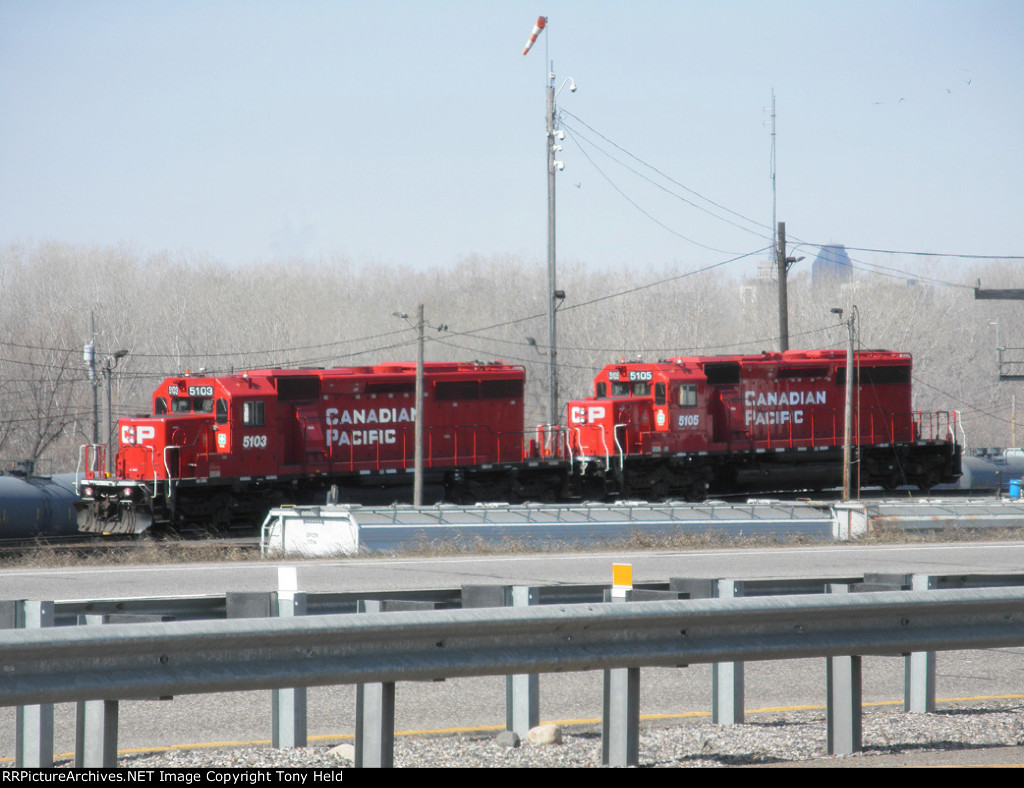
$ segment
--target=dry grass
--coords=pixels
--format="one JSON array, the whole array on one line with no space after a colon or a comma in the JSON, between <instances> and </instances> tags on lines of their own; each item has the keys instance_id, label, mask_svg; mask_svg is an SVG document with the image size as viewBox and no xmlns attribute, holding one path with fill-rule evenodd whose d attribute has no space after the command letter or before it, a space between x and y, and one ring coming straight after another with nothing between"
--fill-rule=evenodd
<instances>
[{"instance_id":1,"label":"dry grass","mask_svg":"<svg viewBox=\"0 0 1024 788\"><path fill-rule=\"evenodd\" d=\"M698 532L632 531L628 537L616 540L577 542L562 540L527 540L505 537L498 541L487 541L477 536L446 540L428 539L425 534L399 550L384 552L361 552L357 558L492 556L583 551L671 551L713 549L748 549L801 546L887 544L919 544L949 542L982 542L1019 541L1024 538L1023 529L982 529L948 528L931 531L906 531L896 526L884 526L850 542L836 542L829 538L804 535L765 533L726 534L713 530ZM285 556L276 550L263 557L253 539L194 538L192 539L143 537L131 539L98 539L76 544L44 542L5 548L0 553L0 568L47 568L157 564L212 563L279 560ZM317 558L345 559L353 557L339 554ZM294 555L287 555L288 560L302 560Z\"/></svg>"},{"instance_id":2,"label":"dry grass","mask_svg":"<svg viewBox=\"0 0 1024 788\"><path fill-rule=\"evenodd\" d=\"M260 559L259 552L251 543L232 542L218 539L157 539L141 537L134 539L96 539L78 543L37 541L34 545L21 545L5 548L0 555L0 568L45 568L209 562L216 563Z\"/></svg>"}]
</instances>

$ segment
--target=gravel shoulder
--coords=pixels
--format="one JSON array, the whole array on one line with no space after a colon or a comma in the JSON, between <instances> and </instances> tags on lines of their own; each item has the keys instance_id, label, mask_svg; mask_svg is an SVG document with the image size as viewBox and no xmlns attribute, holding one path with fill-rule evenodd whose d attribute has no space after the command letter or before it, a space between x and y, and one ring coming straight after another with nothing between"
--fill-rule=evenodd
<instances>
[{"instance_id":1,"label":"gravel shoulder","mask_svg":"<svg viewBox=\"0 0 1024 788\"><path fill-rule=\"evenodd\" d=\"M641 732L639 766L651 768L706 767L839 767L854 768L937 765L1024 765L1024 700L994 700L965 704L944 704L936 714L905 714L891 707L866 709L863 716L863 752L849 756L826 756L825 710L749 714L745 725L715 726L705 718L644 722ZM410 768L456 767L461 768L584 768L601 766L601 742L599 725L564 729L561 744L510 748L499 745L493 732L468 734L398 736L395 747L395 766ZM261 746L178 749L152 753L124 754L118 765L133 768L351 768L351 747L317 743L299 750L279 750Z\"/></svg>"}]
</instances>

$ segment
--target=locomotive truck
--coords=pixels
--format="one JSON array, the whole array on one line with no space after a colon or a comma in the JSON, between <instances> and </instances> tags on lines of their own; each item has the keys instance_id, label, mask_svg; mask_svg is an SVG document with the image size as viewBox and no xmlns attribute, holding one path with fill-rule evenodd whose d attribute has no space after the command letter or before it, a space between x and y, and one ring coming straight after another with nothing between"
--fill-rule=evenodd
<instances>
[{"instance_id":1,"label":"locomotive truck","mask_svg":"<svg viewBox=\"0 0 1024 788\"><path fill-rule=\"evenodd\" d=\"M78 468L85 478L77 506L80 531L140 533L154 526L179 529L258 523L269 508L287 503L317 503L325 499L379 504L410 499L414 464L414 424L422 418L424 485L431 499L457 502L685 497L692 500L737 491L824 489L841 481L846 363L845 351L819 350L741 356L672 358L657 363L625 362L609 365L596 376L592 397L568 402L566 424L524 429L524 368L501 363L425 363L423 413L415 409L415 364L399 364L315 370L253 370L227 376L184 375L167 378L153 393L151 415L120 419L112 473L103 472L108 448L103 445L82 446ZM893 488L909 483L924 489L959 478L961 453L955 412L915 413L911 397L911 356L887 351L863 351L855 355L853 432L862 484Z\"/></svg>"}]
</instances>

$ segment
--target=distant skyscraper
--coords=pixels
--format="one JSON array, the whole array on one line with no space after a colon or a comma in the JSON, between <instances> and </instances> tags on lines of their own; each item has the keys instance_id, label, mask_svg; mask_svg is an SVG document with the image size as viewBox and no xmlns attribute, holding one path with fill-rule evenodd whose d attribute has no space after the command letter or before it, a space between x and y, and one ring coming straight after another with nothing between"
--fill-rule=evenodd
<instances>
[{"instance_id":1,"label":"distant skyscraper","mask_svg":"<svg viewBox=\"0 0 1024 788\"><path fill-rule=\"evenodd\" d=\"M852 265L844 245L840 244L822 246L812 266L812 284L837 284L848 280L852 275Z\"/></svg>"}]
</instances>

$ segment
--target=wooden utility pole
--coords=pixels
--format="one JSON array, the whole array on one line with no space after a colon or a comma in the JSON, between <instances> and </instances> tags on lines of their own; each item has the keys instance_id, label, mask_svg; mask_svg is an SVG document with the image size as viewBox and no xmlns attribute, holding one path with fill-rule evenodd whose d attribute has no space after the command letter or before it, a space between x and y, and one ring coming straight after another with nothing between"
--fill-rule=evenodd
<instances>
[{"instance_id":1,"label":"wooden utility pole","mask_svg":"<svg viewBox=\"0 0 1024 788\"><path fill-rule=\"evenodd\" d=\"M421 302L417 308L417 327L418 339L417 362L415 389L415 401L416 413L414 427L414 489L413 502L414 506L419 507L423 505L423 422L424 374L424 306Z\"/></svg>"},{"instance_id":2,"label":"wooden utility pole","mask_svg":"<svg viewBox=\"0 0 1024 788\"><path fill-rule=\"evenodd\" d=\"M779 348L782 352L789 350L788 313L787 277L789 261L786 256L786 243L785 222L777 222L777 246L776 250L777 256L778 278L779 322Z\"/></svg>"}]
</instances>

